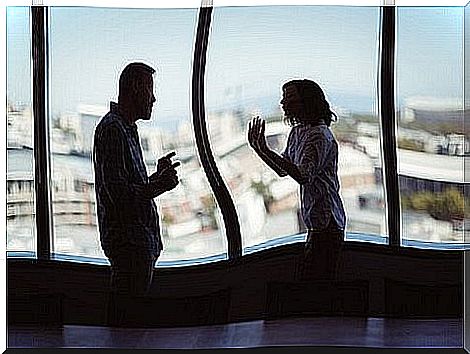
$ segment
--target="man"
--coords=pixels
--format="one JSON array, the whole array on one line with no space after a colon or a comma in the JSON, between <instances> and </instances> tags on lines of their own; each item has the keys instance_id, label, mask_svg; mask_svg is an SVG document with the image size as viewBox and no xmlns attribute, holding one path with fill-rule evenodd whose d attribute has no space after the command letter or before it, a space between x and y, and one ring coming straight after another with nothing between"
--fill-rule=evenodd
<instances>
[{"instance_id":1,"label":"man","mask_svg":"<svg viewBox=\"0 0 470 354\"><path fill-rule=\"evenodd\" d=\"M136 296L145 295L150 286L155 262L163 249L160 233L159 220L154 198L176 187L179 182L175 168L180 164L171 162L174 152L159 159L156 172L148 176L142 153L136 122L140 119L150 120L153 105L156 100L153 91L153 79L154 69L144 63L130 63L120 75L118 103L111 102L110 110L101 120L95 129L93 154L98 221L101 245L111 264L111 289L115 304L110 305L119 309L120 315L112 312L109 320L116 324L122 322L125 310Z\"/></svg>"}]
</instances>

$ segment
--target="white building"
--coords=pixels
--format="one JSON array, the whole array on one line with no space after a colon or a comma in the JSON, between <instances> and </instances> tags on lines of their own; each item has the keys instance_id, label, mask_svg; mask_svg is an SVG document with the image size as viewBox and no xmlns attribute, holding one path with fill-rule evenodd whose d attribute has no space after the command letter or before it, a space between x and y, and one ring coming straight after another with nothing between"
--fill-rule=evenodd
<instances>
[{"instance_id":1,"label":"white building","mask_svg":"<svg viewBox=\"0 0 470 354\"><path fill-rule=\"evenodd\" d=\"M80 152L87 154L91 153L92 149L93 143L94 130L100 119L108 112L108 108L104 106L79 104L78 109L78 113L80 125L80 130L79 134L80 138Z\"/></svg>"},{"instance_id":2,"label":"white building","mask_svg":"<svg viewBox=\"0 0 470 354\"><path fill-rule=\"evenodd\" d=\"M470 140L465 135L461 134L451 134L446 137L447 149L447 154L450 155L454 155L461 156L470 154Z\"/></svg>"},{"instance_id":3,"label":"white building","mask_svg":"<svg viewBox=\"0 0 470 354\"><path fill-rule=\"evenodd\" d=\"M404 128L399 126L397 133L398 139L404 139L412 141L422 148L426 152L435 154L441 151L446 142L445 137L441 135L432 134L428 132L420 130Z\"/></svg>"},{"instance_id":4,"label":"white building","mask_svg":"<svg viewBox=\"0 0 470 354\"><path fill-rule=\"evenodd\" d=\"M207 127L209 135L213 150L216 154L220 154L224 148L225 145L236 137L242 134L241 131L240 126L235 116L229 111L226 111L218 113L209 113L207 116Z\"/></svg>"},{"instance_id":5,"label":"white building","mask_svg":"<svg viewBox=\"0 0 470 354\"><path fill-rule=\"evenodd\" d=\"M398 171L400 175L412 177L425 180L430 180L454 183L460 184L465 183L465 163L465 159L461 157L455 156L439 155L400 149L398 150Z\"/></svg>"},{"instance_id":6,"label":"white building","mask_svg":"<svg viewBox=\"0 0 470 354\"><path fill-rule=\"evenodd\" d=\"M164 134L161 129L158 128L146 123L139 123L139 135L144 158L147 164L154 164L158 158L159 158L163 155L164 147Z\"/></svg>"},{"instance_id":7,"label":"white building","mask_svg":"<svg viewBox=\"0 0 470 354\"><path fill-rule=\"evenodd\" d=\"M463 105L460 98L455 97L447 98L416 96L415 97L411 97L405 100L404 108L401 112L400 119L403 123L416 121L425 123L436 122L446 122L463 123L464 115Z\"/></svg>"},{"instance_id":8,"label":"white building","mask_svg":"<svg viewBox=\"0 0 470 354\"><path fill-rule=\"evenodd\" d=\"M7 147L21 147L26 146L32 148L33 146L33 126L32 109L29 105L23 108L16 108L8 104L7 111Z\"/></svg>"}]
</instances>

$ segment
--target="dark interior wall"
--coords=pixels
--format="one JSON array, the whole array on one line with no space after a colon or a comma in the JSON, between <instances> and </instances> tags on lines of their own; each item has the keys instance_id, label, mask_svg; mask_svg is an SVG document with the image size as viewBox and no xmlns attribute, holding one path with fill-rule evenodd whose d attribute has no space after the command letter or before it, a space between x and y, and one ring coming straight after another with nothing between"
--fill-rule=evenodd
<instances>
[{"instance_id":1,"label":"dark interior wall","mask_svg":"<svg viewBox=\"0 0 470 354\"><path fill-rule=\"evenodd\" d=\"M275 307L278 315L287 315L301 312L320 313L336 310L327 311L328 299L321 299L321 294L326 285L312 283L299 285L296 276L302 251L302 244L291 244L244 256L240 263L230 265L226 262L174 268L157 268L150 298L144 307L143 312L153 324L158 325L158 317L166 325L176 325L240 321L263 318ZM339 280L335 284L365 288L368 296L358 298L364 305L361 315L380 316L412 316L445 317L462 316L463 289L462 285L463 269L463 253L459 251L447 251L404 249L395 252L384 246L365 244L347 243L341 259ZM7 265L8 297L8 322L27 322L33 318L53 322L56 315L57 322L91 324L104 324L109 272L109 267L96 265L66 262L19 259L8 259ZM333 287L326 290L331 298L342 292ZM347 303L348 299L337 300ZM362 282L360 286L353 282Z\"/></svg>"}]
</instances>

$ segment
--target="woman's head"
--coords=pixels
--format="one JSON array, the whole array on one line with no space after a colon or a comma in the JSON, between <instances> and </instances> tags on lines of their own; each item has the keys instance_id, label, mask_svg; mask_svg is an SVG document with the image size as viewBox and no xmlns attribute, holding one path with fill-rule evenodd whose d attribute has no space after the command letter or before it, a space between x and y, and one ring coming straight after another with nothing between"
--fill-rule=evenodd
<instances>
[{"instance_id":1,"label":"woman's head","mask_svg":"<svg viewBox=\"0 0 470 354\"><path fill-rule=\"evenodd\" d=\"M280 103L284 111L285 115L284 119L289 125L293 126L299 124L317 124L323 121L329 127L332 120L336 121L337 117L335 113L331 111L328 103L322 90L318 84L311 80L305 79L299 80L292 80L284 84L282 88L283 92L283 97Z\"/></svg>"}]
</instances>

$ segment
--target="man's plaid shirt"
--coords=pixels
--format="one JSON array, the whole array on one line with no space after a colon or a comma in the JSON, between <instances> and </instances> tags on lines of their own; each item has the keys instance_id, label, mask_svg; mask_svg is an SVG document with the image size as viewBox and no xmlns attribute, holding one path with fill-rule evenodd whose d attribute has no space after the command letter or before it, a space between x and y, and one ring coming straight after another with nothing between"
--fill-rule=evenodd
<instances>
[{"instance_id":1,"label":"man's plaid shirt","mask_svg":"<svg viewBox=\"0 0 470 354\"><path fill-rule=\"evenodd\" d=\"M160 234L159 219L155 203L151 197L146 195L144 186L148 183L148 176L142 153L139 137L136 125L127 123L119 114L117 103L111 102L110 111L101 120L95 129L93 154L98 223L102 248L107 257L111 257L119 251L133 252L137 255L158 257L163 247Z\"/></svg>"}]
</instances>

